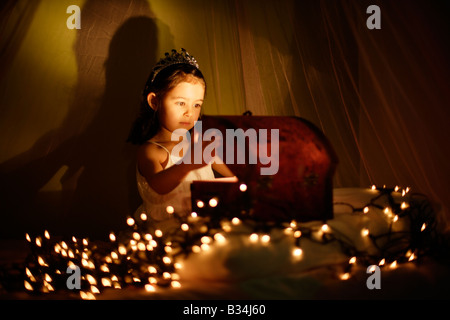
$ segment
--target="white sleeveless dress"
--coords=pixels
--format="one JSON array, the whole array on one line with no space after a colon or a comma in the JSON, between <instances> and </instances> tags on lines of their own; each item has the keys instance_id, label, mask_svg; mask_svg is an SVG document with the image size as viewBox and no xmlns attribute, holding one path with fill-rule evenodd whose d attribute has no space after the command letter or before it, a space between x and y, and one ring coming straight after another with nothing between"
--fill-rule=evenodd
<instances>
[{"instance_id":1,"label":"white sleeveless dress","mask_svg":"<svg viewBox=\"0 0 450 320\"><path fill-rule=\"evenodd\" d=\"M137 166L136 167L136 174L138 191L143 202L141 206L135 211L135 217L139 217L144 211L148 218L156 222L159 222L167 220L171 217L171 214L167 213L167 207L172 206L177 214L183 216L189 215L191 212L191 197L190 186L192 181L197 180L210 180L215 179L214 173L210 164L206 166L189 172L179 185L170 192L164 195L159 194L150 187L145 178L141 175ZM163 148L168 154L168 163L164 169L167 169L182 159L171 154L167 148L155 142L148 141Z\"/></svg>"}]
</instances>

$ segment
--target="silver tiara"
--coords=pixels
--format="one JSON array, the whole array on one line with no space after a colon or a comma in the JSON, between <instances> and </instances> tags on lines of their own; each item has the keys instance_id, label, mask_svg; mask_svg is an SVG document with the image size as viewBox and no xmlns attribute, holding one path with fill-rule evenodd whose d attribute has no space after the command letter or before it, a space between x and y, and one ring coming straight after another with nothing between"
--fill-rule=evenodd
<instances>
[{"instance_id":1,"label":"silver tiara","mask_svg":"<svg viewBox=\"0 0 450 320\"><path fill-rule=\"evenodd\" d=\"M177 64L189 64L199 69L199 66L195 58L189 54L186 50L182 48L180 53L173 49L170 54L167 52L165 53L165 57L158 62L152 70L153 74L151 82L153 82L158 73L162 70L172 65Z\"/></svg>"}]
</instances>

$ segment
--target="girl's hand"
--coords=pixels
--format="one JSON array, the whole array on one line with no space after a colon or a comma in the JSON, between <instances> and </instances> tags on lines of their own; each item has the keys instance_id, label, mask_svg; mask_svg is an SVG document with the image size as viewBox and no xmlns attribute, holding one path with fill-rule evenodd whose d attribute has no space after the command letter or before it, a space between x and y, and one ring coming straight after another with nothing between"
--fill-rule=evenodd
<instances>
[{"instance_id":1,"label":"girl's hand","mask_svg":"<svg viewBox=\"0 0 450 320\"><path fill-rule=\"evenodd\" d=\"M192 165L192 169L197 169L205 166L217 160L217 153L213 158L210 151L220 149L221 148L222 140L220 137L216 136L210 141L205 141L204 139L200 139L200 134L194 126L191 138L191 142L187 151L182 160L182 162ZM204 152L208 146L207 152Z\"/></svg>"}]
</instances>

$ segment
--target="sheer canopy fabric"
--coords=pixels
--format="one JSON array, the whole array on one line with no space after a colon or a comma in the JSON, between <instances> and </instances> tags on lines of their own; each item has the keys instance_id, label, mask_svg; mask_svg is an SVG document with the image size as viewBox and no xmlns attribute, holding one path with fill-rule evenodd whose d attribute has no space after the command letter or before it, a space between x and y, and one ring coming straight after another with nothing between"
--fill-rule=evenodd
<instances>
[{"instance_id":1,"label":"sheer canopy fabric","mask_svg":"<svg viewBox=\"0 0 450 320\"><path fill-rule=\"evenodd\" d=\"M100 234L121 226L126 216L134 212L139 203L134 177L134 148L124 143L132 122L137 113L141 90L153 65L167 50L185 48L198 60L208 85L203 114L238 115L249 110L255 115L279 115L300 116L316 124L329 138L339 158L339 165L334 181L336 187L368 187L373 184L405 187L428 196L442 213L442 227L449 216L450 175L448 139L450 135L449 46L448 2L391 0L378 1L210 0L114 0L42 1L11 0L0 3L0 168L2 235L23 234L24 230L52 227L61 231ZM79 5L81 29L69 29L66 23L71 14L66 11L69 5ZM372 4L380 8L381 29L369 29L366 23L371 14L367 9Z\"/></svg>"}]
</instances>

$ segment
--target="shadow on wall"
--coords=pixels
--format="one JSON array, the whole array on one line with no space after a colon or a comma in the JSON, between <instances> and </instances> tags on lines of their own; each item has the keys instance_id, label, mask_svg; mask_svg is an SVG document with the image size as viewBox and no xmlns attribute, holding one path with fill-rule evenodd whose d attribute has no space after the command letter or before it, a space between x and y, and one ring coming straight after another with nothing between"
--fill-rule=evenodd
<instances>
[{"instance_id":1,"label":"shadow on wall","mask_svg":"<svg viewBox=\"0 0 450 320\"><path fill-rule=\"evenodd\" d=\"M125 218L137 208L140 201L135 182L135 148L125 142L132 123L138 111L141 93L149 73L158 58L158 26L162 25L155 19L147 2L143 0L98 1L88 0L81 10L82 29L77 30L77 39L74 47L78 68L78 78L67 116L60 128L51 131L40 137L32 148L0 165L0 211L2 216L1 237L23 237L25 232L42 232L46 229L59 235L72 235L105 238L110 231L124 226ZM45 185L55 178L61 183L61 190L46 191Z\"/></svg>"}]
</instances>

